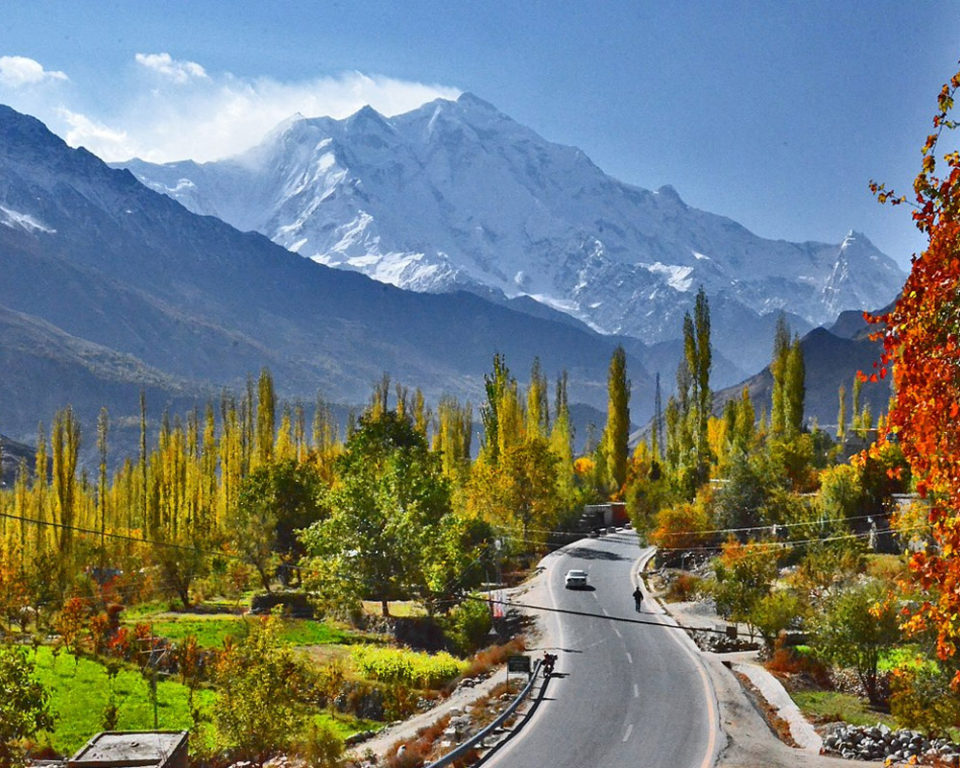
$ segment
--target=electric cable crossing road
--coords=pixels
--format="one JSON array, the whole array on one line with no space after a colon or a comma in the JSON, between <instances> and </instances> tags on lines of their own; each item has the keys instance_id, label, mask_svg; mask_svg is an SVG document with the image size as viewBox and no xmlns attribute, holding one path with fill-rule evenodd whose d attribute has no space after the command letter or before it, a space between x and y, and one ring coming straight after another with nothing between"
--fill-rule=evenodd
<instances>
[{"instance_id":1,"label":"electric cable crossing road","mask_svg":"<svg viewBox=\"0 0 960 768\"><path fill-rule=\"evenodd\" d=\"M546 646L541 649L557 656L543 702L523 729L484 765L499 768L616 768L639 764L647 768L709 768L714 762L718 739L717 708L712 688L686 634L669 625L650 600L636 600L630 573L640 553L634 533L578 541L547 559L545 595L537 601L549 609L543 614L555 646ZM589 572L588 589L564 590L563 574L571 568ZM638 621L607 620L603 617L633 617Z\"/></svg>"}]
</instances>

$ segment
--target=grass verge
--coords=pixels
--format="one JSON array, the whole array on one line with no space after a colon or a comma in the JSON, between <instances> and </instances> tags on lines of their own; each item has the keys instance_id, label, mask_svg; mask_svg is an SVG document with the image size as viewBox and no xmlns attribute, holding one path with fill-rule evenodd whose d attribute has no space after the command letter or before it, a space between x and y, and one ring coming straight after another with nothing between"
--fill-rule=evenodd
<instances>
[{"instance_id":1,"label":"grass verge","mask_svg":"<svg viewBox=\"0 0 960 768\"><path fill-rule=\"evenodd\" d=\"M863 701L855 695L833 691L795 691L790 694L794 701L808 719L821 723L836 721L841 721L855 725L865 725L870 726L881 723L893 728L898 726L891 715L873 710Z\"/></svg>"}]
</instances>

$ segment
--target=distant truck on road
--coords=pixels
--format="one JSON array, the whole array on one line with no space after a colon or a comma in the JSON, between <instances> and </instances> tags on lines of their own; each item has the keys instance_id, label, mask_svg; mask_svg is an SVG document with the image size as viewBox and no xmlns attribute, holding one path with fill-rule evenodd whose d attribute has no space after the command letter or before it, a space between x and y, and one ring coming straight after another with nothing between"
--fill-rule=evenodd
<instances>
[{"instance_id":1,"label":"distant truck on road","mask_svg":"<svg viewBox=\"0 0 960 768\"><path fill-rule=\"evenodd\" d=\"M615 526L621 526L628 522L625 502L611 502L602 504L585 505L580 521L582 529L590 530Z\"/></svg>"}]
</instances>

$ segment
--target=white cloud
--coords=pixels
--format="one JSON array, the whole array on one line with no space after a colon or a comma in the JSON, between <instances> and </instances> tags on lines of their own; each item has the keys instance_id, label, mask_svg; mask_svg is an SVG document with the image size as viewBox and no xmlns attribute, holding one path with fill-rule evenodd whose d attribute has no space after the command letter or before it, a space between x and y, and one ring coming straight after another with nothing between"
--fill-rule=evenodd
<instances>
[{"instance_id":1,"label":"white cloud","mask_svg":"<svg viewBox=\"0 0 960 768\"><path fill-rule=\"evenodd\" d=\"M68 125L68 130L63 138L69 145L86 147L96 153L95 146L111 147L120 154L125 154L129 157L135 153L136 144L125 131L114 130L80 113L73 112L62 107L57 110L58 115Z\"/></svg>"},{"instance_id":2,"label":"white cloud","mask_svg":"<svg viewBox=\"0 0 960 768\"><path fill-rule=\"evenodd\" d=\"M160 74L179 84L184 84L193 79L209 79L205 69L198 63L191 61L173 59L169 53L164 52L156 54L150 54L136 53L135 58L136 62L144 67Z\"/></svg>"},{"instance_id":3,"label":"white cloud","mask_svg":"<svg viewBox=\"0 0 960 768\"><path fill-rule=\"evenodd\" d=\"M20 56L0 56L0 85L15 88L43 83L51 81L65 81L69 79L64 72L47 70L36 60Z\"/></svg>"},{"instance_id":4,"label":"white cloud","mask_svg":"<svg viewBox=\"0 0 960 768\"><path fill-rule=\"evenodd\" d=\"M284 82L269 78L242 78L227 73L210 75L198 63L192 72L184 67L193 62L177 62L165 54L137 54L136 61L143 67L162 73L173 87L155 83L139 88L135 97L127 102L113 105L116 111L110 118L100 119L64 110L59 113L70 129L65 139L72 145L82 145L107 161L120 161L135 156L158 163L189 158L202 162L236 154L258 143L269 130L291 115L346 117L367 104L388 117L405 112L436 98L458 98L460 89L352 72L300 81Z\"/></svg>"}]
</instances>

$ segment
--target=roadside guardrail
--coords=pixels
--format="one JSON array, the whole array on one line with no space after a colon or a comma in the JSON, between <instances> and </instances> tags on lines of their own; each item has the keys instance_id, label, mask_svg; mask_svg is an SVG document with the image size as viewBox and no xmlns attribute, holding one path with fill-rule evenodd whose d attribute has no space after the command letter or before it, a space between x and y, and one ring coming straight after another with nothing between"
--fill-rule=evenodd
<instances>
[{"instance_id":1,"label":"roadside guardrail","mask_svg":"<svg viewBox=\"0 0 960 768\"><path fill-rule=\"evenodd\" d=\"M530 693L543 665L542 660L537 660L527 684L520 692L514 700L493 722L439 759L424 768L443 768L465 754L508 719Z\"/></svg>"}]
</instances>

